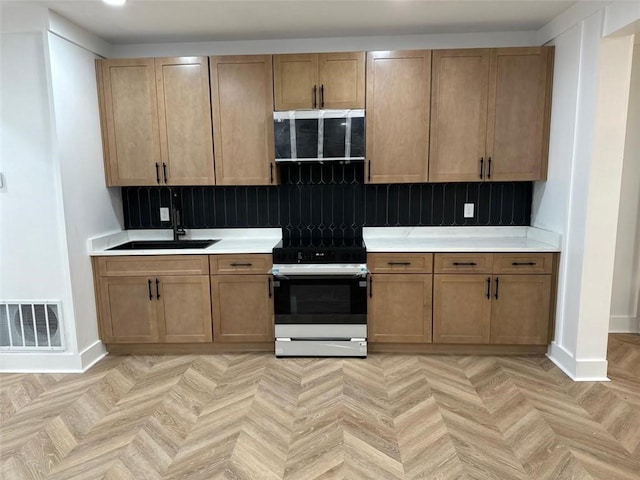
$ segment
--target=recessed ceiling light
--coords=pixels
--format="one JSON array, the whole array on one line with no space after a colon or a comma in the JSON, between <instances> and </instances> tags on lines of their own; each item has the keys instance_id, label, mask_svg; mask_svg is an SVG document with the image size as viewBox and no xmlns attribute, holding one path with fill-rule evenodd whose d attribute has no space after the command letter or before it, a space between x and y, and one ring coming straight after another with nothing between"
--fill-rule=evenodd
<instances>
[{"instance_id":1,"label":"recessed ceiling light","mask_svg":"<svg viewBox=\"0 0 640 480\"><path fill-rule=\"evenodd\" d=\"M105 3L112 6L121 6L125 4L126 2L126 0L101 0Z\"/></svg>"}]
</instances>

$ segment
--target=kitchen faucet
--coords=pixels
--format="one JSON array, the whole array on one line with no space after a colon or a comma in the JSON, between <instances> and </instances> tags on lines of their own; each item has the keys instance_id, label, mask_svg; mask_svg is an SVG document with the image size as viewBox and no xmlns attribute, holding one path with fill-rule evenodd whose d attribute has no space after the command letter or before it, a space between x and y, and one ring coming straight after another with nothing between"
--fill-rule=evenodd
<instances>
[{"instance_id":1,"label":"kitchen faucet","mask_svg":"<svg viewBox=\"0 0 640 480\"><path fill-rule=\"evenodd\" d=\"M181 225L181 221L180 212L177 207L177 201L178 195L176 191L171 191L171 220L173 232L173 241L179 241L180 237L187 235L184 229Z\"/></svg>"}]
</instances>

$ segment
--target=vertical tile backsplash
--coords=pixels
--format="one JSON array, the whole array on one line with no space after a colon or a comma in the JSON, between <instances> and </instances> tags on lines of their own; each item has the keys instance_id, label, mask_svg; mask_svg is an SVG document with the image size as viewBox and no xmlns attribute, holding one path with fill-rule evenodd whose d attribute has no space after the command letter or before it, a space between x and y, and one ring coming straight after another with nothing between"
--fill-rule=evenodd
<instances>
[{"instance_id":1,"label":"vertical tile backsplash","mask_svg":"<svg viewBox=\"0 0 640 480\"><path fill-rule=\"evenodd\" d=\"M304 232L316 234L331 232L332 236L352 237L360 231L362 226L473 226L489 225L521 226L530 224L532 189L532 182L443 183L427 184L392 184L364 185L364 163L354 162L349 164L337 163L286 164L280 166L281 184L277 186L224 186L173 187L178 194L183 224L187 228L280 227L294 236ZM130 229L167 228L171 223L160 221L159 208L170 204L170 187L122 187L125 226ZM463 218L463 208L465 202L475 203L475 218Z\"/></svg>"}]
</instances>

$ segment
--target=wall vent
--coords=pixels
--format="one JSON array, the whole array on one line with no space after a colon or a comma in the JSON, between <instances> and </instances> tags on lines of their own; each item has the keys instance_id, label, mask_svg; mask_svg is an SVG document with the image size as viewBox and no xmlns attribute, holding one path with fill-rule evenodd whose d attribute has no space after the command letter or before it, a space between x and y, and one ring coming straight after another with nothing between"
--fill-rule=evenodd
<instances>
[{"instance_id":1,"label":"wall vent","mask_svg":"<svg viewBox=\"0 0 640 480\"><path fill-rule=\"evenodd\" d=\"M64 350L64 337L62 329L61 303L54 301L39 301L35 302L11 301L0 301L0 351L21 351Z\"/></svg>"}]
</instances>

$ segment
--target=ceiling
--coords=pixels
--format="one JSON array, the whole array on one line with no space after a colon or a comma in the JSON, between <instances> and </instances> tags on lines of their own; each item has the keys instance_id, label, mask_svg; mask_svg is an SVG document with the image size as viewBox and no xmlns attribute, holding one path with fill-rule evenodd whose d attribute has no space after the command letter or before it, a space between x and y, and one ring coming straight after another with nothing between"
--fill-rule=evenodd
<instances>
[{"instance_id":1,"label":"ceiling","mask_svg":"<svg viewBox=\"0 0 640 480\"><path fill-rule=\"evenodd\" d=\"M46 1L4 0L3 3L37 4L47 7L107 41L114 44L277 39L385 35L407 35L418 34L537 30L572 5L575 1L496 1L358 0L199 0L128 0L126 6L114 7L106 5L100 0L62 0Z\"/></svg>"}]
</instances>

